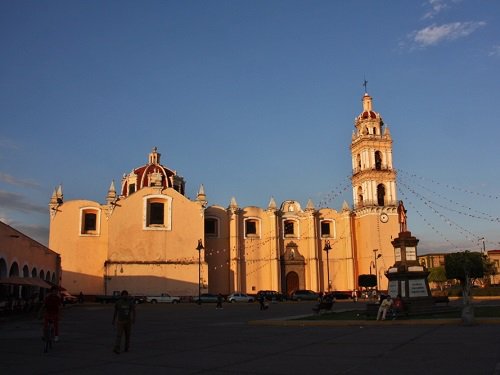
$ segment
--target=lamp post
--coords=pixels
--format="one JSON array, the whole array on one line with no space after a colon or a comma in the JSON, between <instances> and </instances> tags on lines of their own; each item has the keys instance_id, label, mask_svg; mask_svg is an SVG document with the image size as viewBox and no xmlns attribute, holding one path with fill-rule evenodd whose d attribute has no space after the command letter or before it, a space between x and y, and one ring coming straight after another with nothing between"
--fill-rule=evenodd
<instances>
[{"instance_id":1,"label":"lamp post","mask_svg":"<svg viewBox=\"0 0 500 375\"><path fill-rule=\"evenodd\" d=\"M376 290L378 291L379 276L378 272L377 263L377 259L381 257L382 255L383 254L378 254L377 256L378 249L375 249L373 250L374 254L374 263L376 279ZM371 271L371 266L370 269Z\"/></svg>"},{"instance_id":2,"label":"lamp post","mask_svg":"<svg viewBox=\"0 0 500 375\"><path fill-rule=\"evenodd\" d=\"M197 244L196 250L198 250L199 254L199 268L198 287L198 304L201 305L201 252L204 248L201 239L198 240L198 246Z\"/></svg>"},{"instance_id":3,"label":"lamp post","mask_svg":"<svg viewBox=\"0 0 500 375\"><path fill-rule=\"evenodd\" d=\"M481 241L482 239L483 250L483 254L485 254L485 239L483 236L482 238Z\"/></svg>"},{"instance_id":4,"label":"lamp post","mask_svg":"<svg viewBox=\"0 0 500 375\"><path fill-rule=\"evenodd\" d=\"M331 286L330 276L329 269L329 251L332 249L330 245L330 241L328 239L325 243L324 249L322 249L326 252L327 260L327 275L328 281L328 292L330 292Z\"/></svg>"}]
</instances>

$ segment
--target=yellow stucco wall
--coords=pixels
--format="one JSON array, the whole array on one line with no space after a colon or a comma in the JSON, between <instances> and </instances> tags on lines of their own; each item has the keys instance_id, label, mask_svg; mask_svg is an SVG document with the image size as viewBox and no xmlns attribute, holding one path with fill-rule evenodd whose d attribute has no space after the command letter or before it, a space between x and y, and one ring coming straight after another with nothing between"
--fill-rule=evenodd
<instances>
[{"instance_id":1,"label":"yellow stucco wall","mask_svg":"<svg viewBox=\"0 0 500 375\"><path fill-rule=\"evenodd\" d=\"M49 246L61 252L63 273L62 280L64 286L74 293L82 291L86 294L102 294L126 288L135 293L167 292L182 295L196 295L198 291L198 253L196 246L199 239L203 239L203 210L198 202L191 201L171 188L162 189L146 187L128 196L118 200L115 205L101 205L96 202L81 200L67 201L59 206L56 213L51 220ZM152 197L164 199L169 205L166 217L168 228L158 227L153 228L145 226L146 210L146 201ZM81 235L81 221L82 209L93 207L100 210L98 235ZM208 274L202 253L202 283L208 284Z\"/></svg>"}]
</instances>

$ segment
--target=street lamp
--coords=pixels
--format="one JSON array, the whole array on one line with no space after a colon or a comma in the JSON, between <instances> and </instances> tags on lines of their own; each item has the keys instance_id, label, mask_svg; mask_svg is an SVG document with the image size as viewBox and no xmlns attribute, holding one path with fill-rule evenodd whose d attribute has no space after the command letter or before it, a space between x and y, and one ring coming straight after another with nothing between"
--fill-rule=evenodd
<instances>
[{"instance_id":1,"label":"street lamp","mask_svg":"<svg viewBox=\"0 0 500 375\"><path fill-rule=\"evenodd\" d=\"M374 254L374 263L376 279L376 290L378 290L379 277L377 265L377 259L381 257L382 255L383 254L378 254L377 256L378 249L375 249L373 250ZM370 271L371 269L371 264L370 266Z\"/></svg>"},{"instance_id":2,"label":"street lamp","mask_svg":"<svg viewBox=\"0 0 500 375\"><path fill-rule=\"evenodd\" d=\"M326 252L327 260L327 269L328 287L328 292L330 292L331 286L330 276L329 269L329 251L332 249L330 245L330 241L328 240L326 240L325 245L323 250Z\"/></svg>"},{"instance_id":3,"label":"street lamp","mask_svg":"<svg viewBox=\"0 0 500 375\"><path fill-rule=\"evenodd\" d=\"M201 305L201 252L204 248L201 239L198 240L198 246L197 244L196 250L198 250L199 254L199 268L198 287L198 304Z\"/></svg>"}]
</instances>

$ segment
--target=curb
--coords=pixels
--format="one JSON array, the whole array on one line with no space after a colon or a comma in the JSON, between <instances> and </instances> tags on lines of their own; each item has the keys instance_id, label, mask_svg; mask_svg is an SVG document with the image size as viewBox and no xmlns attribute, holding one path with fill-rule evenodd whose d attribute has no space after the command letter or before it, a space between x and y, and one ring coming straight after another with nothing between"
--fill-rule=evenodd
<instances>
[{"instance_id":1,"label":"curb","mask_svg":"<svg viewBox=\"0 0 500 375\"><path fill-rule=\"evenodd\" d=\"M364 326L385 327L389 325L394 326L416 326L435 325L442 326L446 325L451 326L461 326L486 325L500 325L500 318L476 318L473 324L464 324L460 318L454 319L437 319L393 320L378 321L376 320L296 320L301 317L287 317L289 318L262 320L255 320L247 322L249 325L268 326L313 326L322 326L326 327L330 326L335 327L354 327L352 326L360 327Z\"/></svg>"}]
</instances>

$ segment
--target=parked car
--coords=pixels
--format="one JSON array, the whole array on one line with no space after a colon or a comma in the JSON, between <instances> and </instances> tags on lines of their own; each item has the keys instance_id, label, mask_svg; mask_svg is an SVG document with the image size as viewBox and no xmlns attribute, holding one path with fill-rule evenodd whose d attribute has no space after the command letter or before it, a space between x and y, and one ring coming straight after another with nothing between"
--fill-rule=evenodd
<instances>
[{"instance_id":1,"label":"parked car","mask_svg":"<svg viewBox=\"0 0 500 375\"><path fill-rule=\"evenodd\" d=\"M147 302L146 298L148 298L144 295L139 295L137 294L133 296L135 305L136 304L140 304L145 303Z\"/></svg>"},{"instance_id":2,"label":"parked car","mask_svg":"<svg viewBox=\"0 0 500 375\"><path fill-rule=\"evenodd\" d=\"M120 299L121 297L121 291L113 291L111 295L97 295L95 296L95 300L96 302L105 303L114 303Z\"/></svg>"},{"instance_id":3,"label":"parked car","mask_svg":"<svg viewBox=\"0 0 500 375\"><path fill-rule=\"evenodd\" d=\"M147 302L155 304L158 303L170 303L175 304L180 302L180 297L172 296L167 293L161 293L160 295L154 296L147 296L146 299Z\"/></svg>"},{"instance_id":4,"label":"parked car","mask_svg":"<svg viewBox=\"0 0 500 375\"><path fill-rule=\"evenodd\" d=\"M255 298L244 293L232 293L227 297L227 301L232 303L241 302L254 302Z\"/></svg>"},{"instance_id":5,"label":"parked car","mask_svg":"<svg viewBox=\"0 0 500 375\"><path fill-rule=\"evenodd\" d=\"M328 296L329 295L335 299L340 299L338 300L347 299L351 299L352 297L352 292L344 291L334 291L329 293L328 293L324 296Z\"/></svg>"},{"instance_id":6,"label":"parked car","mask_svg":"<svg viewBox=\"0 0 500 375\"><path fill-rule=\"evenodd\" d=\"M257 294L256 299L259 300L263 296L265 300L272 301L282 301L286 299L283 295L283 294L276 292L278 291L270 290L260 290Z\"/></svg>"},{"instance_id":7,"label":"parked car","mask_svg":"<svg viewBox=\"0 0 500 375\"><path fill-rule=\"evenodd\" d=\"M78 297L76 297L70 294L69 292L65 291L61 291L60 293L61 299L62 297L63 304L73 304L78 302Z\"/></svg>"},{"instance_id":8,"label":"parked car","mask_svg":"<svg viewBox=\"0 0 500 375\"><path fill-rule=\"evenodd\" d=\"M200 297L199 299L197 295L193 298L193 302L200 303L198 302L205 303L216 303L218 298L219 297L215 294L208 293L204 293L200 295Z\"/></svg>"},{"instance_id":9,"label":"parked car","mask_svg":"<svg viewBox=\"0 0 500 375\"><path fill-rule=\"evenodd\" d=\"M293 301L312 300L318 300L320 296L319 293L315 292L311 290L296 290L291 294L291 298Z\"/></svg>"}]
</instances>

